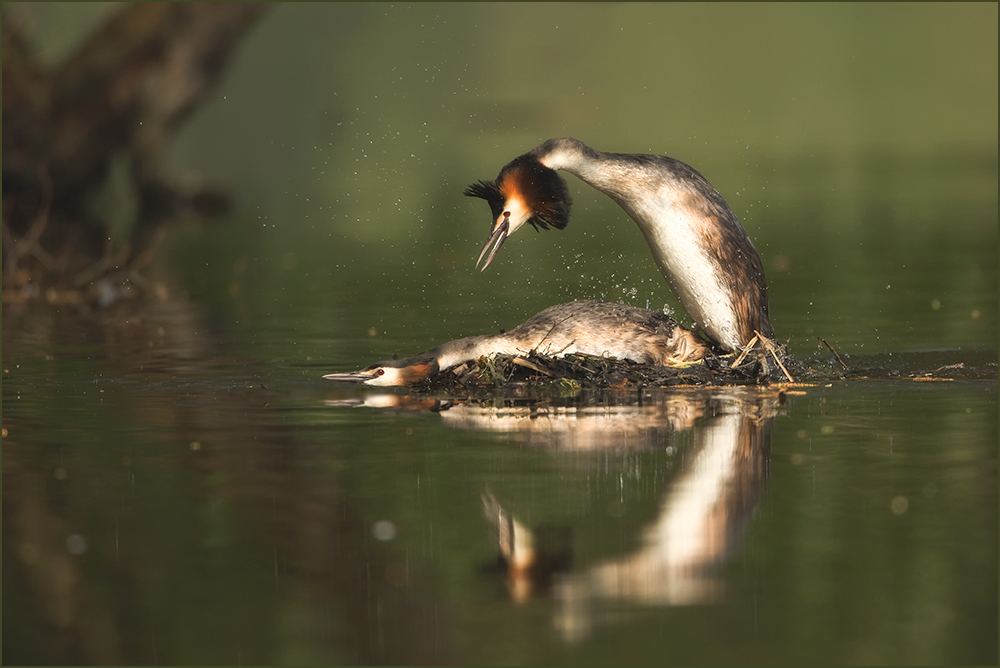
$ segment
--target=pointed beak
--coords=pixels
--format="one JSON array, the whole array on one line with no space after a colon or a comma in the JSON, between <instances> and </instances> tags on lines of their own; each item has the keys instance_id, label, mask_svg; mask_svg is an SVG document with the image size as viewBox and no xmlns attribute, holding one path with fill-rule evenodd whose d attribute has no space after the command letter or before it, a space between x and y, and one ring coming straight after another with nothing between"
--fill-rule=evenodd
<instances>
[{"instance_id":1,"label":"pointed beak","mask_svg":"<svg viewBox=\"0 0 1000 668\"><path fill-rule=\"evenodd\" d=\"M324 379L343 382L358 383L364 383L376 377L376 370L362 370L346 373L337 373L327 374L323 376Z\"/></svg>"},{"instance_id":2,"label":"pointed beak","mask_svg":"<svg viewBox=\"0 0 1000 668\"><path fill-rule=\"evenodd\" d=\"M510 217L508 213L503 217L503 221L494 228L477 261L476 265L477 269L486 255L485 263L481 266L481 271L486 269L492 261L507 238L510 225Z\"/></svg>"}]
</instances>

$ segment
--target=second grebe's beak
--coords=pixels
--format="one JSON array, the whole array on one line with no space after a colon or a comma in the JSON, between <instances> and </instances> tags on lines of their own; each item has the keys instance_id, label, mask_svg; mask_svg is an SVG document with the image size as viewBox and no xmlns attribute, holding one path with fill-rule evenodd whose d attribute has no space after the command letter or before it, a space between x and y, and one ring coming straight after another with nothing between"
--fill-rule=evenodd
<instances>
[{"instance_id":1,"label":"second grebe's beak","mask_svg":"<svg viewBox=\"0 0 1000 668\"><path fill-rule=\"evenodd\" d=\"M385 361L355 372L325 374L323 378L329 380L363 384L371 386L407 386L421 381L438 372L437 360L430 356L417 356L398 361Z\"/></svg>"},{"instance_id":2,"label":"second grebe's beak","mask_svg":"<svg viewBox=\"0 0 1000 668\"><path fill-rule=\"evenodd\" d=\"M385 372L380 368L376 369L366 369L352 372L327 374L322 377L325 379L343 382L360 383L365 383L381 376Z\"/></svg>"},{"instance_id":3,"label":"second grebe's beak","mask_svg":"<svg viewBox=\"0 0 1000 668\"><path fill-rule=\"evenodd\" d=\"M505 212L502 220L493 229L477 260L476 267L478 268L485 255L486 259L480 270L485 270L493 260L499 250L507 239L510 229L510 216L509 212Z\"/></svg>"}]
</instances>

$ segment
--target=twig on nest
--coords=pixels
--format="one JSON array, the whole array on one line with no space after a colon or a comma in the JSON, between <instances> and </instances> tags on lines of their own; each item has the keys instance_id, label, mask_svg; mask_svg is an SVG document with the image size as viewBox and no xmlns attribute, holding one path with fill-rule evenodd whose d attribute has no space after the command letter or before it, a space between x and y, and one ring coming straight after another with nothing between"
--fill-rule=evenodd
<instances>
[{"instance_id":1,"label":"twig on nest","mask_svg":"<svg viewBox=\"0 0 1000 668\"><path fill-rule=\"evenodd\" d=\"M771 340L757 332L755 332L757 338L759 338L767 351L771 353L772 356L785 375L789 382L795 382L793 378L788 371L779 358L775 349L775 345Z\"/></svg>"},{"instance_id":2,"label":"twig on nest","mask_svg":"<svg viewBox=\"0 0 1000 668\"><path fill-rule=\"evenodd\" d=\"M531 369L537 372L542 373L548 376L552 375L549 371L523 358L519 357L514 357L512 360L513 363L520 366Z\"/></svg>"},{"instance_id":3,"label":"twig on nest","mask_svg":"<svg viewBox=\"0 0 1000 668\"><path fill-rule=\"evenodd\" d=\"M734 360L730 368L734 368L738 367L753 348L758 339L759 334L754 336L743 350L739 356Z\"/></svg>"},{"instance_id":4,"label":"twig on nest","mask_svg":"<svg viewBox=\"0 0 1000 668\"><path fill-rule=\"evenodd\" d=\"M834 355L837 361L839 362L843 369L847 370L848 366L843 361L838 354L834 349L826 340L821 337L816 338L827 347Z\"/></svg>"}]
</instances>

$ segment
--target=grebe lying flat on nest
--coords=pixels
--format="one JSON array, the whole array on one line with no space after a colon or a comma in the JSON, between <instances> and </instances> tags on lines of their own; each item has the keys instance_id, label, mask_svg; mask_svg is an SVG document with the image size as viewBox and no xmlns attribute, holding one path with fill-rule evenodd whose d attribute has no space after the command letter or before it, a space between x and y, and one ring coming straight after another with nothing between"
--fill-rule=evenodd
<instances>
[{"instance_id":1,"label":"grebe lying flat on nest","mask_svg":"<svg viewBox=\"0 0 1000 668\"><path fill-rule=\"evenodd\" d=\"M508 236L527 223L538 229L567 227L571 203L567 185L555 170L564 169L615 200L639 226L663 275L700 331L725 350L737 351L749 344L756 332L773 339L773 330L769 318L766 280L759 256L743 227L723 198L700 173L684 163L661 155L604 153L591 148L573 138L551 139L503 167L496 181L481 181L468 187L464 194L486 199L494 216L490 236L476 265L486 257L483 270L489 265Z\"/></svg>"},{"instance_id":2,"label":"grebe lying flat on nest","mask_svg":"<svg viewBox=\"0 0 1000 668\"><path fill-rule=\"evenodd\" d=\"M556 305L545 309L509 332L495 335L474 336L451 341L426 352L405 359L380 362L359 371L324 375L325 379L358 383L375 386L403 386L413 384L459 364L498 354L525 354L532 352L552 356L579 354L613 357L651 365L672 365L700 360L709 349L708 345L664 314L622 304L593 301L579 301Z\"/></svg>"}]
</instances>

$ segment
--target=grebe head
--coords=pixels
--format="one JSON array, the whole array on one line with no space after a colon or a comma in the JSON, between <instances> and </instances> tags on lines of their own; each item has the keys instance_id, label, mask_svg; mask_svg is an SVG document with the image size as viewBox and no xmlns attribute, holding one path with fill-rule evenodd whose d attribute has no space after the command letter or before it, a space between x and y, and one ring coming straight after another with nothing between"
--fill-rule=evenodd
<instances>
[{"instance_id":1,"label":"grebe head","mask_svg":"<svg viewBox=\"0 0 1000 668\"><path fill-rule=\"evenodd\" d=\"M323 379L363 384L371 386L407 386L425 379L438 372L438 366L434 359L417 356L400 360L390 360L377 363L358 371L343 373L324 374Z\"/></svg>"},{"instance_id":2,"label":"grebe head","mask_svg":"<svg viewBox=\"0 0 1000 668\"><path fill-rule=\"evenodd\" d=\"M490 235L477 261L477 267L487 257L482 266L484 271L507 238L527 222L537 230L553 227L560 229L565 228L569 220L571 201L568 188L564 180L552 169L543 165L532 152L515 159L502 168L495 181L480 181L468 186L464 192L465 196L484 198L491 208L493 219L490 229Z\"/></svg>"}]
</instances>

